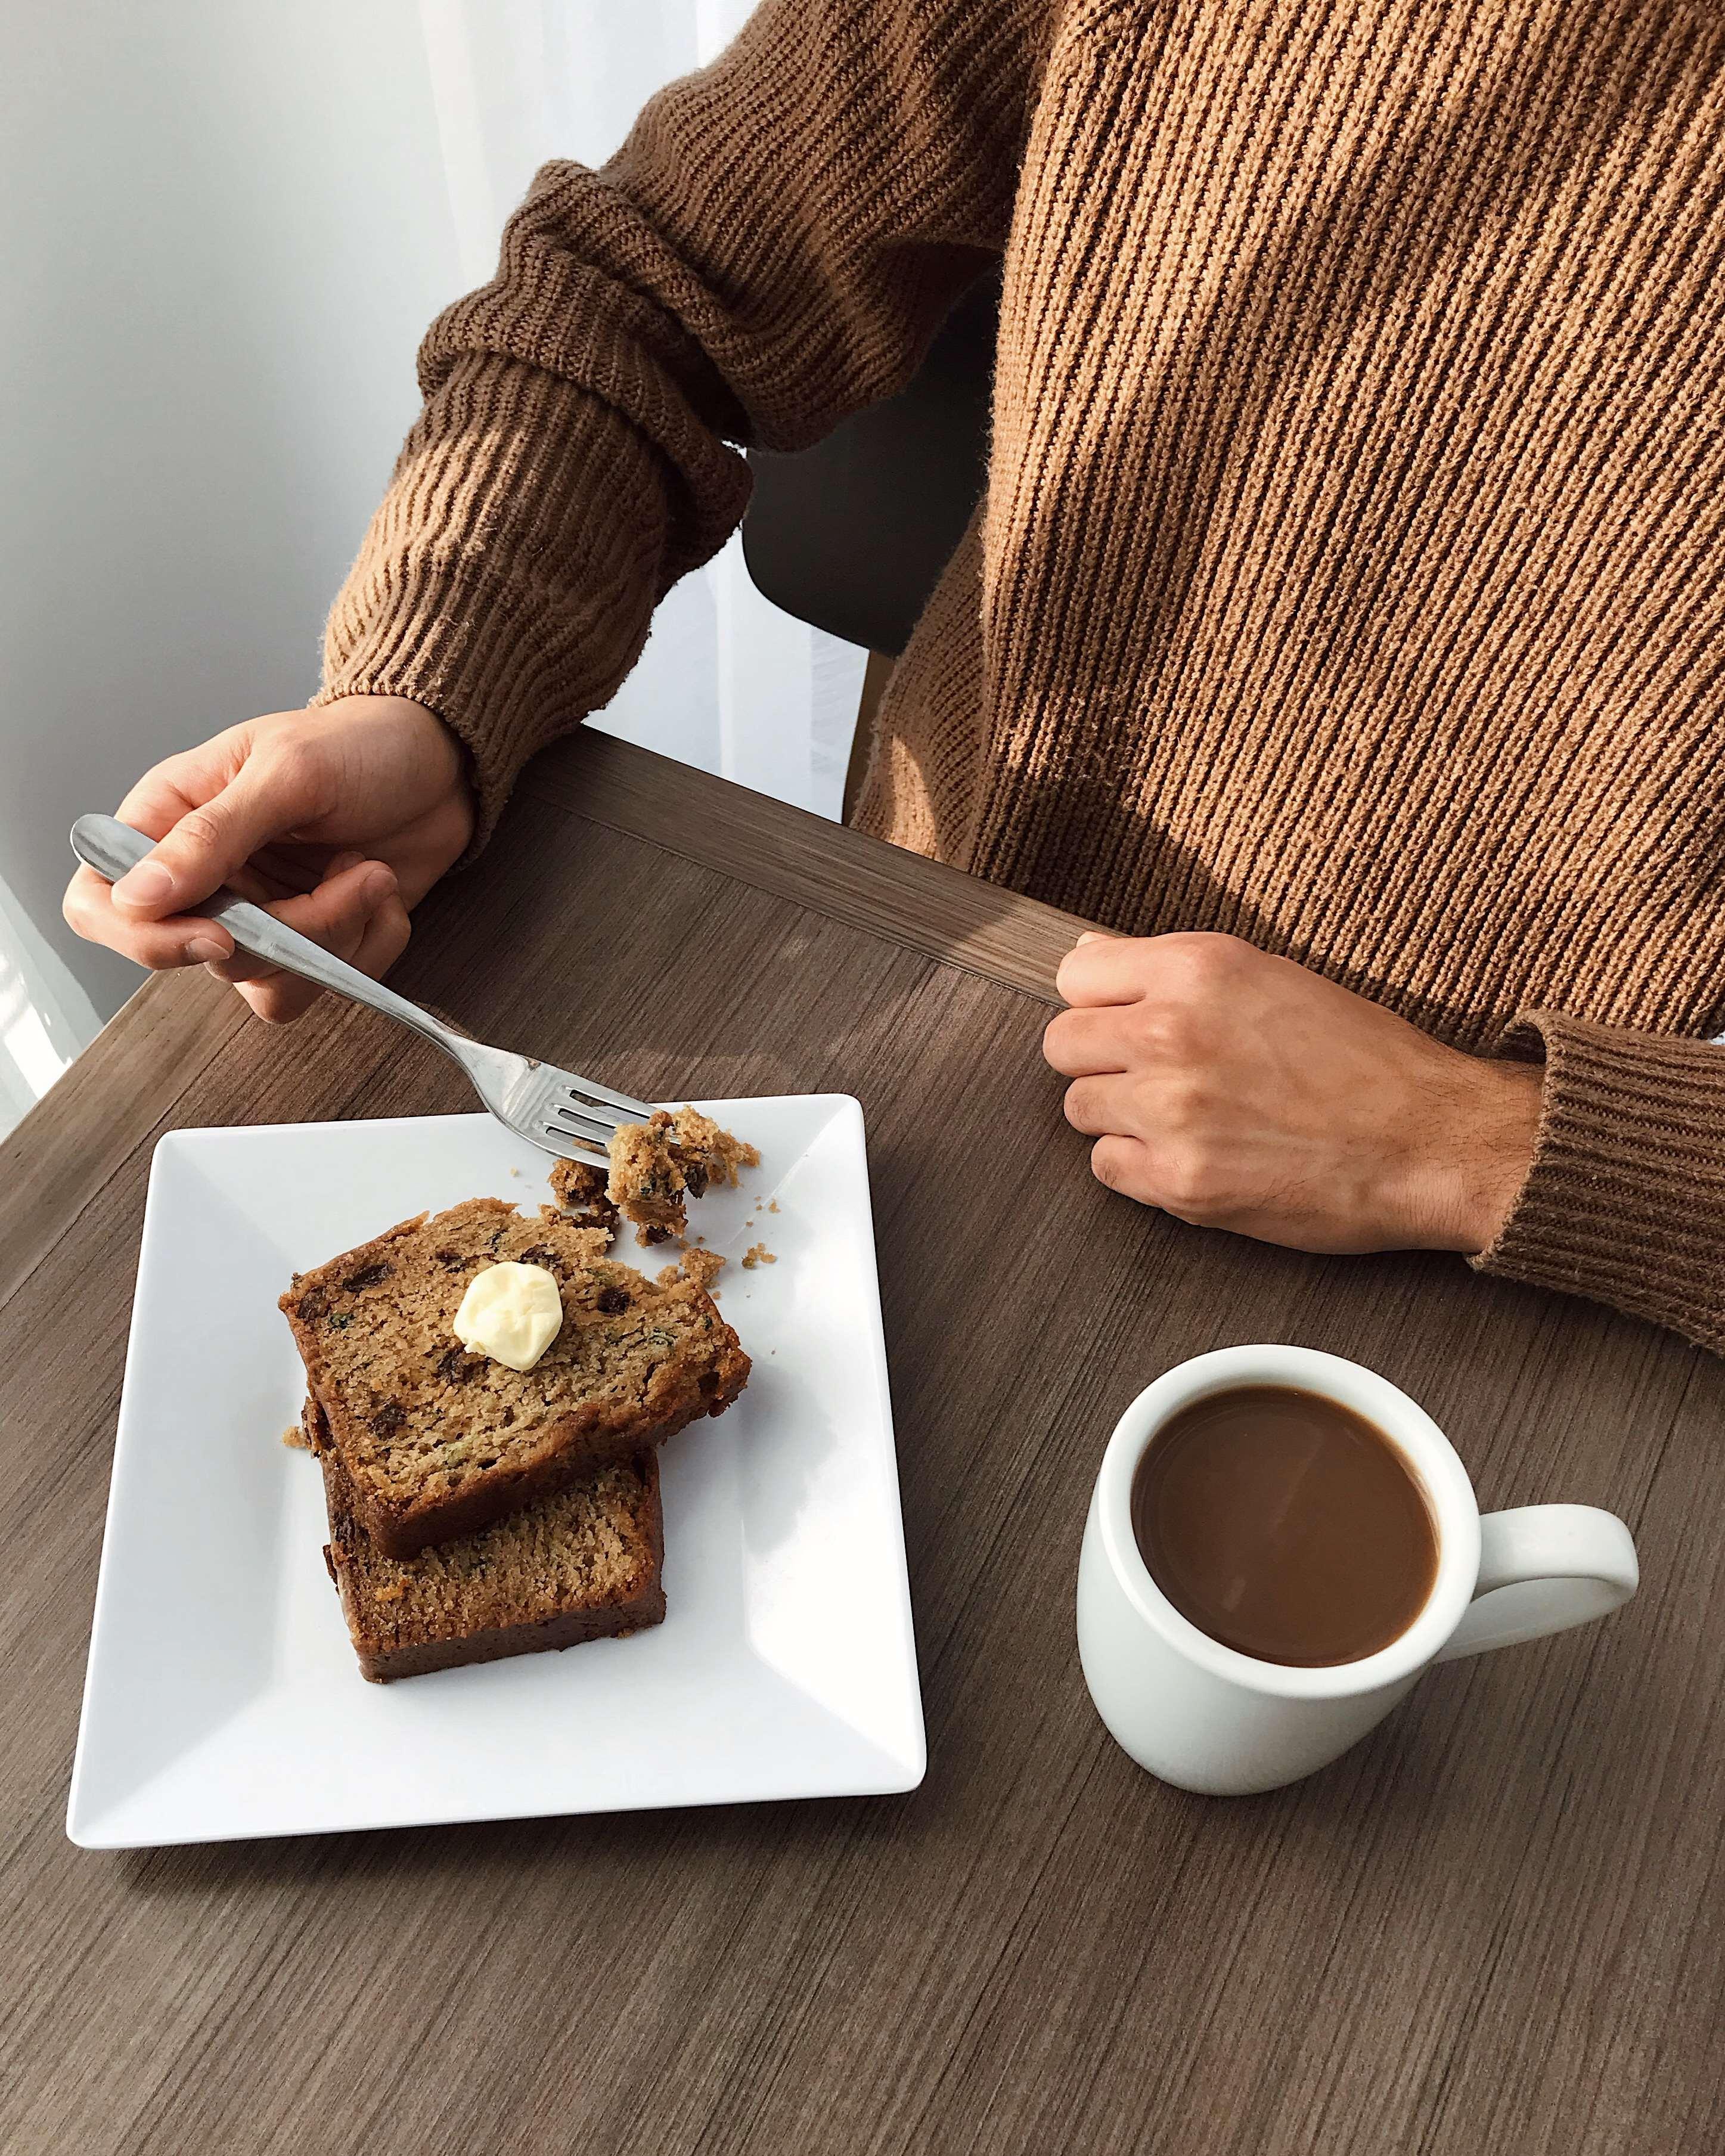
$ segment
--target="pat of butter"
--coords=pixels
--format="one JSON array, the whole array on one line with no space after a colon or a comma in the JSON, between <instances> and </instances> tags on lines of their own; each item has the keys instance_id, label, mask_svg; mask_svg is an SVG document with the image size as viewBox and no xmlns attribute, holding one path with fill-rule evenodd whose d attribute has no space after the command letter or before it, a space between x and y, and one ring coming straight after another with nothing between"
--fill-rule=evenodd
<instances>
[{"instance_id":1,"label":"pat of butter","mask_svg":"<svg viewBox=\"0 0 1725 2156\"><path fill-rule=\"evenodd\" d=\"M533 1369L561 1329L563 1316L557 1280L547 1269L536 1265L504 1261L485 1268L470 1282L454 1322L454 1333L464 1347L522 1373Z\"/></svg>"}]
</instances>

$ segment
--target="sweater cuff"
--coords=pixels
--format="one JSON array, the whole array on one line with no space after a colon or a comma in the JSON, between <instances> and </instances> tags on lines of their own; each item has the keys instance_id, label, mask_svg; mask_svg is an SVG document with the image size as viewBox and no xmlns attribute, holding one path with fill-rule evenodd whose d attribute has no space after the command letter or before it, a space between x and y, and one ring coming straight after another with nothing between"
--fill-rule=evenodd
<instances>
[{"instance_id":1,"label":"sweater cuff","mask_svg":"<svg viewBox=\"0 0 1725 2156\"><path fill-rule=\"evenodd\" d=\"M1546 1063L1540 1123L1531 1171L1497 1239L1471 1262L1481 1270L1598 1300L1676 1330L1716 1352L1725 1353L1725 1048L1671 1036L1649 1034L1538 1010L1520 1014L1499 1042L1497 1053Z\"/></svg>"},{"instance_id":2,"label":"sweater cuff","mask_svg":"<svg viewBox=\"0 0 1725 2156\"><path fill-rule=\"evenodd\" d=\"M670 475L657 450L603 399L524 363L477 354L450 368L407 440L389 488L327 622L320 705L356 693L405 696L434 711L466 746L480 803L473 852L489 837L521 767L531 755L610 700L639 654L657 599L686 566L670 535Z\"/></svg>"}]
</instances>

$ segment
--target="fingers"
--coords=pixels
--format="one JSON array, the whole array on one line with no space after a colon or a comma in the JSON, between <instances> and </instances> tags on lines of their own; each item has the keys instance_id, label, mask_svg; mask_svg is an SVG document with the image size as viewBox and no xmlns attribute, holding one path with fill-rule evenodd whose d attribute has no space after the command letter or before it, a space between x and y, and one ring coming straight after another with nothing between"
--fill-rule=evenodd
<instances>
[{"instance_id":1,"label":"fingers","mask_svg":"<svg viewBox=\"0 0 1725 2156\"><path fill-rule=\"evenodd\" d=\"M381 976L400 955L410 937L410 922L390 872L374 863L362 863L309 895L272 906L269 911L372 978ZM301 1014L321 993L315 985L295 975L245 958L246 976L238 981L239 991L258 1015L272 1023L285 1023ZM224 978L235 978L234 965L212 968Z\"/></svg>"},{"instance_id":2,"label":"fingers","mask_svg":"<svg viewBox=\"0 0 1725 2156\"><path fill-rule=\"evenodd\" d=\"M1166 997L1203 999L1237 986L1244 973L1257 968L1284 965L1229 934L1180 931L1142 938L1086 936L1065 956L1056 976L1056 988L1065 1001L1076 1008L1117 1005Z\"/></svg>"},{"instance_id":3,"label":"fingers","mask_svg":"<svg viewBox=\"0 0 1725 2156\"><path fill-rule=\"evenodd\" d=\"M1068 1122L1076 1129L1090 1136L1128 1133L1136 1120L1132 1081L1122 1075L1080 1078L1066 1090L1063 1109Z\"/></svg>"},{"instance_id":4,"label":"fingers","mask_svg":"<svg viewBox=\"0 0 1725 2156\"><path fill-rule=\"evenodd\" d=\"M1069 1077L1125 1071L1129 1066L1126 1040L1116 1009L1074 1009L1057 1014L1046 1027L1042 1042L1045 1057L1053 1069Z\"/></svg>"},{"instance_id":5,"label":"fingers","mask_svg":"<svg viewBox=\"0 0 1725 2156\"><path fill-rule=\"evenodd\" d=\"M386 865L348 852L331 863L329 874L311 891L266 901L265 910L315 942L348 959L358 947L366 927L380 905L397 894L394 875ZM233 983L268 978L281 970L270 961L237 948L227 962L212 968L218 977Z\"/></svg>"},{"instance_id":6,"label":"fingers","mask_svg":"<svg viewBox=\"0 0 1725 2156\"><path fill-rule=\"evenodd\" d=\"M357 948L345 955L359 970L375 978L385 973L407 946L411 932L408 911L398 898L390 900L372 917ZM311 983L292 974L279 972L266 979L243 983L236 989L259 1017L271 1024L287 1024L302 1014L322 992Z\"/></svg>"},{"instance_id":7,"label":"fingers","mask_svg":"<svg viewBox=\"0 0 1725 2156\"><path fill-rule=\"evenodd\" d=\"M238 767L237 758L210 755L218 744L209 743L205 747L171 757L151 769L132 787L115 811L119 819L158 841L185 815L227 783Z\"/></svg>"},{"instance_id":8,"label":"fingers","mask_svg":"<svg viewBox=\"0 0 1725 2156\"><path fill-rule=\"evenodd\" d=\"M158 920L171 913L187 911L242 869L250 855L280 836L316 819L322 812L318 759L301 753L262 751L246 756L229 779L166 825L152 853L114 885L113 906L128 921ZM122 818L146 829L164 824L174 799L198 791L212 768L199 751L196 775L179 768L176 758L148 776L122 805Z\"/></svg>"},{"instance_id":9,"label":"fingers","mask_svg":"<svg viewBox=\"0 0 1725 2156\"><path fill-rule=\"evenodd\" d=\"M1092 1007L1136 1001L1142 993L1142 974L1144 954L1151 939L1102 937L1091 933L1081 938L1062 962L1056 976L1056 990L1069 1006Z\"/></svg>"},{"instance_id":10,"label":"fingers","mask_svg":"<svg viewBox=\"0 0 1725 2156\"><path fill-rule=\"evenodd\" d=\"M209 920L181 915L143 922L122 918L112 906L110 886L89 867L80 867L69 883L62 905L64 919L80 937L114 949L142 966L158 971L230 958L235 947L226 931Z\"/></svg>"},{"instance_id":11,"label":"fingers","mask_svg":"<svg viewBox=\"0 0 1725 2156\"><path fill-rule=\"evenodd\" d=\"M1146 1204L1155 1202L1150 1194L1153 1165L1148 1149L1139 1139L1115 1134L1101 1137L1091 1149L1091 1165L1096 1178L1109 1188Z\"/></svg>"}]
</instances>

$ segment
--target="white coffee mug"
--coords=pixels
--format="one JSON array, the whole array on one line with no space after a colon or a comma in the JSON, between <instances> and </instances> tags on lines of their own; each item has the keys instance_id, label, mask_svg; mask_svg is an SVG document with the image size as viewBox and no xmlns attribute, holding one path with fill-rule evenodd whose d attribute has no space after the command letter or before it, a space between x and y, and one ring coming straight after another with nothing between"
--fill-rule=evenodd
<instances>
[{"instance_id":1,"label":"white coffee mug","mask_svg":"<svg viewBox=\"0 0 1725 2156\"><path fill-rule=\"evenodd\" d=\"M1374 1372L1327 1353L1289 1346L1259 1345L1219 1350L1179 1364L1141 1393L1119 1419L1101 1464L1086 1527L1078 1582L1077 1621L1081 1666L1094 1702L1112 1735L1138 1763L1171 1784L1205 1794L1249 1794L1281 1787L1327 1764L1378 1723L1430 1665L1555 1632L1605 1614L1630 1599L1638 1586L1637 1557L1629 1529L1615 1515L1589 1507L1555 1503L1481 1516L1469 1476L1442 1432L1414 1402ZM1179 1614L1152 1579L1135 1540L1131 1515L1133 1476L1147 1446L1172 1415L1198 1399L1238 1386L1295 1387L1329 1398L1364 1416L1392 1440L1426 1496L1437 1530L1435 1579L1421 1611L1404 1632L1379 1651L1345 1664L1305 1668L1266 1661L1220 1645Z\"/></svg>"}]
</instances>

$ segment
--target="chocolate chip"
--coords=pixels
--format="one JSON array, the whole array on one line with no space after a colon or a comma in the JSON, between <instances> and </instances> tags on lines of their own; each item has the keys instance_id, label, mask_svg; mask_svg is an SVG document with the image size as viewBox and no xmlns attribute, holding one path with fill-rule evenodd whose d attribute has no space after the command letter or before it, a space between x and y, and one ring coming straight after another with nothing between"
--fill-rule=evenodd
<instances>
[{"instance_id":1,"label":"chocolate chip","mask_svg":"<svg viewBox=\"0 0 1725 2156\"><path fill-rule=\"evenodd\" d=\"M682 1167L686 1188L691 1196L698 1199L705 1195L709 1182L707 1168L697 1161L690 1161Z\"/></svg>"},{"instance_id":2,"label":"chocolate chip","mask_svg":"<svg viewBox=\"0 0 1725 2156\"><path fill-rule=\"evenodd\" d=\"M537 1265L547 1270L554 1270L557 1263L557 1254L549 1245L539 1245L522 1252L517 1262Z\"/></svg>"},{"instance_id":3,"label":"chocolate chip","mask_svg":"<svg viewBox=\"0 0 1725 2156\"><path fill-rule=\"evenodd\" d=\"M377 1284L392 1274L393 1267L388 1262L378 1261L361 1268L343 1281L341 1285L346 1291L359 1291Z\"/></svg>"},{"instance_id":4,"label":"chocolate chip","mask_svg":"<svg viewBox=\"0 0 1725 2156\"><path fill-rule=\"evenodd\" d=\"M646 1245L656 1245L670 1240L671 1230L666 1226L648 1226L642 1230L642 1240Z\"/></svg>"},{"instance_id":5,"label":"chocolate chip","mask_svg":"<svg viewBox=\"0 0 1725 2156\"><path fill-rule=\"evenodd\" d=\"M469 1261L465 1255L451 1248L443 1248L434 1254L436 1261L448 1270L461 1270Z\"/></svg>"},{"instance_id":6,"label":"chocolate chip","mask_svg":"<svg viewBox=\"0 0 1725 2156\"><path fill-rule=\"evenodd\" d=\"M627 1290L619 1285L609 1285L602 1289L596 1298L596 1306L598 1311L608 1315L617 1314L629 1308L631 1298Z\"/></svg>"},{"instance_id":7,"label":"chocolate chip","mask_svg":"<svg viewBox=\"0 0 1725 2156\"><path fill-rule=\"evenodd\" d=\"M437 1364L438 1374L446 1383L464 1384L471 1382L482 1368L482 1358L470 1357L459 1347L446 1349Z\"/></svg>"},{"instance_id":8,"label":"chocolate chip","mask_svg":"<svg viewBox=\"0 0 1725 2156\"><path fill-rule=\"evenodd\" d=\"M403 1426L406 1419L405 1410L399 1400L389 1399L385 1401L370 1418L372 1429L380 1435L387 1436Z\"/></svg>"}]
</instances>

